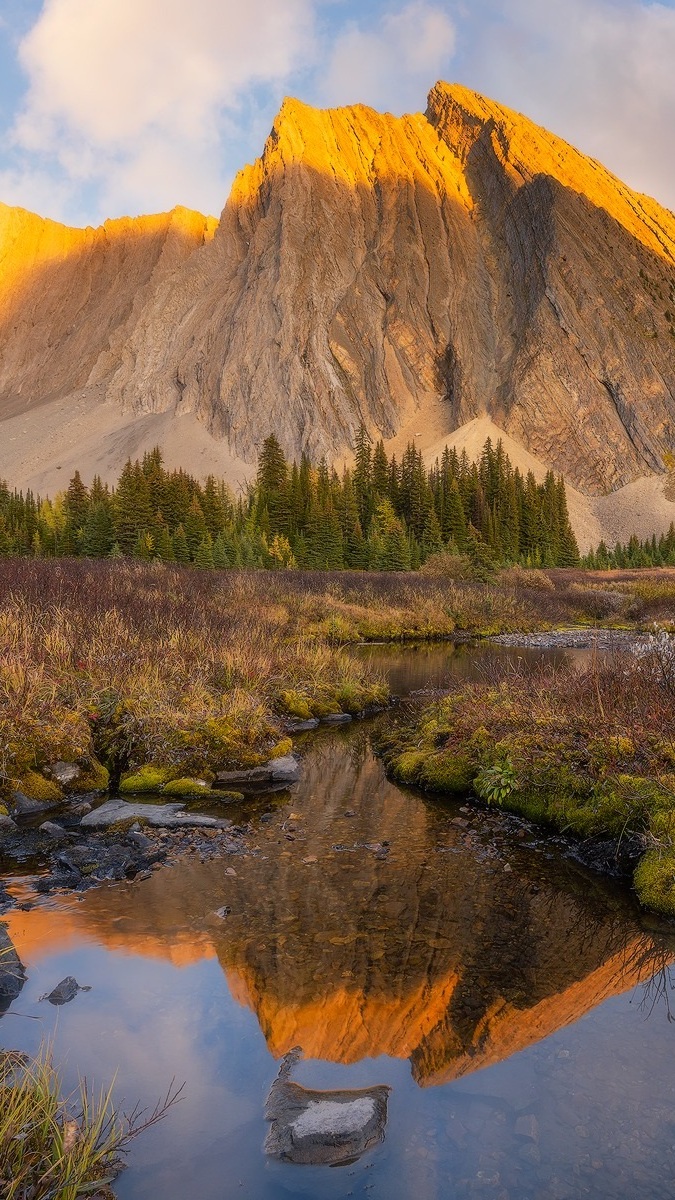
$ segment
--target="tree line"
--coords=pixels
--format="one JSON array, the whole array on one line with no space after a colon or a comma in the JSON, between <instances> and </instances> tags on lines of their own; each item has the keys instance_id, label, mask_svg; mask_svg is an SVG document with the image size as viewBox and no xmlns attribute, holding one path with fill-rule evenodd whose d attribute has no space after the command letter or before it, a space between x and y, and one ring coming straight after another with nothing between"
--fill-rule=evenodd
<instances>
[{"instance_id":1,"label":"tree line","mask_svg":"<svg viewBox=\"0 0 675 1200\"><path fill-rule=\"evenodd\" d=\"M443 552L466 556L478 571L510 563L546 567L579 565L579 552L569 520L563 479L549 472L541 484L512 466L502 444L487 440L477 463L447 447L429 470L414 442L409 444L399 460L388 456L381 440L374 445L363 427L356 437L353 466L339 473L323 459L315 466L304 454L299 461L289 462L274 434L263 442L255 481L236 498L225 483L210 475L203 483L183 470L167 470L157 447L139 460L127 462L112 488L96 477L88 488L76 471L66 491L49 500L0 485L0 555L115 557L124 556L209 567L294 567L319 570L355 569L404 571L419 568L430 556Z\"/></svg>"},{"instance_id":2,"label":"tree line","mask_svg":"<svg viewBox=\"0 0 675 1200\"><path fill-rule=\"evenodd\" d=\"M609 548L602 540L597 549L584 556L581 561L582 566L592 570L623 569L650 567L675 566L675 524L671 523L667 533L663 534L657 539L656 534L640 542L635 534L625 543L617 542L613 548Z\"/></svg>"}]
</instances>

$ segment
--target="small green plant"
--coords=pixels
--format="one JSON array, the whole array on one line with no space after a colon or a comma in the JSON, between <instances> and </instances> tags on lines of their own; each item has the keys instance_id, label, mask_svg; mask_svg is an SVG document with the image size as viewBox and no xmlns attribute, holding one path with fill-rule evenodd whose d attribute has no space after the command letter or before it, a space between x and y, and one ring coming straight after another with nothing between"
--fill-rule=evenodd
<instances>
[{"instance_id":1,"label":"small green plant","mask_svg":"<svg viewBox=\"0 0 675 1200\"><path fill-rule=\"evenodd\" d=\"M511 760L507 757L499 762L486 766L479 771L474 783L475 792L490 805L495 804L501 806L518 788L518 780Z\"/></svg>"}]
</instances>

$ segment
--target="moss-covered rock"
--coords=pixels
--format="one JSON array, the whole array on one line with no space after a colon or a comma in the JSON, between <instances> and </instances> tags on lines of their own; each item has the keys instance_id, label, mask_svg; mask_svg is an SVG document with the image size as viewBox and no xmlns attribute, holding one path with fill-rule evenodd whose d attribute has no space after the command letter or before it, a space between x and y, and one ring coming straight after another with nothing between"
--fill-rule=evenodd
<instances>
[{"instance_id":1,"label":"moss-covered rock","mask_svg":"<svg viewBox=\"0 0 675 1200\"><path fill-rule=\"evenodd\" d=\"M161 789L162 795L188 799L197 798L204 798L215 801L232 802L243 800L244 796L241 792L215 788L205 780L186 777L172 780Z\"/></svg>"},{"instance_id":2,"label":"moss-covered rock","mask_svg":"<svg viewBox=\"0 0 675 1200\"><path fill-rule=\"evenodd\" d=\"M292 738L284 737L278 741L269 754L269 760L285 757L290 754L293 748Z\"/></svg>"},{"instance_id":3,"label":"moss-covered rock","mask_svg":"<svg viewBox=\"0 0 675 1200\"><path fill-rule=\"evenodd\" d=\"M296 691L292 690L288 690L281 693L277 707L282 714L294 717L300 720L308 720L312 718L312 711L307 697Z\"/></svg>"},{"instance_id":4,"label":"moss-covered rock","mask_svg":"<svg viewBox=\"0 0 675 1200\"><path fill-rule=\"evenodd\" d=\"M391 761L390 772L394 779L402 784L414 785L419 783L423 766L427 757L427 752L419 750L408 750L394 757Z\"/></svg>"},{"instance_id":5,"label":"moss-covered rock","mask_svg":"<svg viewBox=\"0 0 675 1200\"><path fill-rule=\"evenodd\" d=\"M477 772L477 766L468 755L451 749L428 755L420 773L420 782L425 789L436 792L444 792L450 794L465 794L471 791Z\"/></svg>"},{"instance_id":6,"label":"moss-covered rock","mask_svg":"<svg viewBox=\"0 0 675 1200\"><path fill-rule=\"evenodd\" d=\"M16 783L16 789L31 800L37 801L45 805L56 805L63 800L64 794L61 788L55 781L46 779L41 773L33 770L27 770Z\"/></svg>"},{"instance_id":7,"label":"moss-covered rock","mask_svg":"<svg viewBox=\"0 0 675 1200\"><path fill-rule=\"evenodd\" d=\"M634 884L639 900L644 906L669 915L675 915L675 850L661 851L654 848L645 854L636 868L634 876Z\"/></svg>"},{"instance_id":8,"label":"moss-covered rock","mask_svg":"<svg viewBox=\"0 0 675 1200\"><path fill-rule=\"evenodd\" d=\"M121 794L132 794L155 793L162 791L166 784L176 777L178 772L176 768L164 767L148 764L124 775L119 783L119 790Z\"/></svg>"},{"instance_id":9,"label":"moss-covered rock","mask_svg":"<svg viewBox=\"0 0 675 1200\"><path fill-rule=\"evenodd\" d=\"M95 758L89 758L80 762L81 772L77 779L66 790L72 794L80 794L95 791L103 792L108 790L110 778L108 769Z\"/></svg>"}]
</instances>

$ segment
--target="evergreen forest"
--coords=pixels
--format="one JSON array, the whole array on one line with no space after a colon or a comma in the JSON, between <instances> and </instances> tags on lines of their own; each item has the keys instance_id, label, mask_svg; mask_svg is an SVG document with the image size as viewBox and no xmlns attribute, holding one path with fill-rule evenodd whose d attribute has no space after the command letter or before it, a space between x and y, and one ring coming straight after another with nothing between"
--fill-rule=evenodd
<instances>
[{"instance_id":1,"label":"evergreen forest","mask_svg":"<svg viewBox=\"0 0 675 1200\"><path fill-rule=\"evenodd\" d=\"M305 456L290 464L274 434L263 442L255 481L236 497L226 484L210 475L203 483L182 470L167 470L157 447L138 461L128 461L112 488L96 477L88 488L77 471L65 491L50 499L16 491L0 481L0 555L112 557L125 556L212 568L237 567L414 571L432 556L444 552L465 557L479 573L503 564L550 567L579 565L579 552L569 520L563 480L549 471L542 483L512 467L501 443L486 442L477 463L447 447L429 470L413 442L399 459L388 457L382 440L374 445L363 427L356 438L353 465L339 474L323 459L315 465ZM675 533L666 553L675 554ZM612 556L603 548L602 565Z\"/></svg>"}]
</instances>

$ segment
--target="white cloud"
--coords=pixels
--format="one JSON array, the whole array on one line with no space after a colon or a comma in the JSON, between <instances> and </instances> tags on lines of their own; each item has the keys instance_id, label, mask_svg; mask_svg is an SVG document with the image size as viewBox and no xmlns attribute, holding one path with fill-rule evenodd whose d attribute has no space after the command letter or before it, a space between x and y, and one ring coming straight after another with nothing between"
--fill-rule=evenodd
<instances>
[{"instance_id":1,"label":"white cloud","mask_svg":"<svg viewBox=\"0 0 675 1200\"><path fill-rule=\"evenodd\" d=\"M632 0L512 0L507 7L501 2L491 4L473 34L473 49L465 60L462 74L467 83L516 108L599 159L632 187L655 195L663 203L675 208L675 164L672 156L675 97L675 8L658 3L640 3Z\"/></svg>"},{"instance_id":2,"label":"white cloud","mask_svg":"<svg viewBox=\"0 0 675 1200\"><path fill-rule=\"evenodd\" d=\"M226 194L220 147L224 110L235 108L249 88L283 81L312 49L314 0L190 0L47 0L38 20L20 46L20 60L30 82L25 103L14 124L12 139L17 153L56 160L59 170L72 181L99 182L102 203L134 210L181 201L219 211Z\"/></svg>"},{"instance_id":3,"label":"white cloud","mask_svg":"<svg viewBox=\"0 0 675 1200\"><path fill-rule=\"evenodd\" d=\"M398 113L423 108L426 93L433 82L447 70L455 48L455 26L442 7L417 0L402 9L384 16L375 27L366 29L354 23L350 24L336 40L321 88L321 98L325 103L333 105L363 102L377 108L387 108Z\"/></svg>"}]
</instances>

